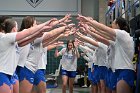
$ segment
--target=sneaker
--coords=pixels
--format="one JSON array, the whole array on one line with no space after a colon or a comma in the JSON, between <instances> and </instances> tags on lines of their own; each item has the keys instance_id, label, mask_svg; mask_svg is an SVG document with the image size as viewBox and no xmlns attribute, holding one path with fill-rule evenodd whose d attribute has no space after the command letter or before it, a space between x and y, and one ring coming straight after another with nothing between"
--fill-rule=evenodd
<instances>
[{"instance_id":1,"label":"sneaker","mask_svg":"<svg viewBox=\"0 0 140 93\"><path fill-rule=\"evenodd\" d=\"M88 86L91 87L91 86L92 85Z\"/></svg>"},{"instance_id":2,"label":"sneaker","mask_svg":"<svg viewBox=\"0 0 140 93\"><path fill-rule=\"evenodd\" d=\"M82 88L87 88L87 85L83 85L85 86L82 86Z\"/></svg>"}]
</instances>

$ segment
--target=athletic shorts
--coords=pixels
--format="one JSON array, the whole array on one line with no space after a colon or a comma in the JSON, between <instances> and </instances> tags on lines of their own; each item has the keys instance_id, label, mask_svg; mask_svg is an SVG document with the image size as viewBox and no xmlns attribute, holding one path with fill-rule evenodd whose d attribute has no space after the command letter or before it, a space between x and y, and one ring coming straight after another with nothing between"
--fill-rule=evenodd
<instances>
[{"instance_id":1,"label":"athletic shorts","mask_svg":"<svg viewBox=\"0 0 140 93\"><path fill-rule=\"evenodd\" d=\"M0 87L3 86L4 83L10 87L11 90L11 84L10 79L11 81L11 76L3 73L1 71L0 74Z\"/></svg>"},{"instance_id":2,"label":"athletic shorts","mask_svg":"<svg viewBox=\"0 0 140 93\"><path fill-rule=\"evenodd\" d=\"M106 75L107 71L107 67L105 66L100 66L98 67L99 79L101 80L105 80Z\"/></svg>"},{"instance_id":3,"label":"athletic shorts","mask_svg":"<svg viewBox=\"0 0 140 93\"><path fill-rule=\"evenodd\" d=\"M19 81L18 74L17 76L16 71L13 75L12 77L11 75L11 81L10 79L11 84L16 84L16 81Z\"/></svg>"},{"instance_id":4,"label":"athletic shorts","mask_svg":"<svg viewBox=\"0 0 140 93\"><path fill-rule=\"evenodd\" d=\"M34 84L34 78L35 74L30 70L27 68L25 67L20 69L20 73L19 76L20 76L19 80L20 82L24 80L24 79L28 80L31 84Z\"/></svg>"},{"instance_id":5,"label":"athletic shorts","mask_svg":"<svg viewBox=\"0 0 140 93\"><path fill-rule=\"evenodd\" d=\"M45 70L43 69L38 69L35 73L34 81L34 85L38 86L37 85L42 81L45 82L46 81L45 74Z\"/></svg>"},{"instance_id":6,"label":"athletic shorts","mask_svg":"<svg viewBox=\"0 0 140 93\"><path fill-rule=\"evenodd\" d=\"M115 72L111 71L110 76L110 89L112 90L116 90L117 80L117 76Z\"/></svg>"},{"instance_id":7,"label":"athletic shorts","mask_svg":"<svg viewBox=\"0 0 140 93\"><path fill-rule=\"evenodd\" d=\"M88 68L88 80L92 81L90 80L92 80L92 75L91 68Z\"/></svg>"},{"instance_id":8,"label":"athletic shorts","mask_svg":"<svg viewBox=\"0 0 140 93\"><path fill-rule=\"evenodd\" d=\"M92 83L93 85L97 85L98 82L99 84L99 69L97 68L100 68L96 65L94 65L94 69L92 73Z\"/></svg>"},{"instance_id":9,"label":"athletic shorts","mask_svg":"<svg viewBox=\"0 0 140 93\"><path fill-rule=\"evenodd\" d=\"M69 77L70 78L75 78L76 76L76 71L69 71L62 69L61 70L61 75L65 75Z\"/></svg>"},{"instance_id":10,"label":"athletic shorts","mask_svg":"<svg viewBox=\"0 0 140 93\"><path fill-rule=\"evenodd\" d=\"M134 87L135 73L133 70L127 69L117 69L119 70L115 70L115 74L117 77L117 82L121 81L119 80L124 80L129 86L133 88Z\"/></svg>"},{"instance_id":11,"label":"athletic shorts","mask_svg":"<svg viewBox=\"0 0 140 93\"><path fill-rule=\"evenodd\" d=\"M105 78L105 82L107 88L108 87L110 90L111 82L110 78L112 71L110 68L108 69L107 70Z\"/></svg>"}]
</instances>

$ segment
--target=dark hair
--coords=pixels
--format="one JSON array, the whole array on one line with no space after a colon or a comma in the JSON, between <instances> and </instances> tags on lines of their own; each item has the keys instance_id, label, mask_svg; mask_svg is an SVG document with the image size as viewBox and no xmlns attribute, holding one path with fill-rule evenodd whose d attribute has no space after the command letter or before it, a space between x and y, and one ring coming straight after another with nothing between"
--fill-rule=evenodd
<instances>
[{"instance_id":1,"label":"dark hair","mask_svg":"<svg viewBox=\"0 0 140 93\"><path fill-rule=\"evenodd\" d=\"M4 26L3 25L5 20L7 19L11 19L13 17L9 16L1 16L0 19L0 33L3 29L4 31Z\"/></svg>"},{"instance_id":2,"label":"dark hair","mask_svg":"<svg viewBox=\"0 0 140 93\"><path fill-rule=\"evenodd\" d=\"M67 47L66 52L69 52L68 44L71 43L72 43L73 47L72 54L75 55L75 51L76 51L74 44L74 40L68 40L67 43Z\"/></svg>"},{"instance_id":3,"label":"dark hair","mask_svg":"<svg viewBox=\"0 0 140 93\"><path fill-rule=\"evenodd\" d=\"M6 19L3 24L5 34L6 33L10 33L15 26L16 28L16 21L12 19Z\"/></svg>"},{"instance_id":4,"label":"dark hair","mask_svg":"<svg viewBox=\"0 0 140 93\"><path fill-rule=\"evenodd\" d=\"M119 28L120 26L120 30L124 30L129 33L130 33L130 29L128 23L124 18L120 17L116 18L116 19L115 23L118 24Z\"/></svg>"},{"instance_id":5,"label":"dark hair","mask_svg":"<svg viewBox=\"0 0 140 93\"><path fill-rule=\"evenodd\" d=\"M26 16L22 21L20 30L18 31L22 31L23 29L27 29L31 27L32 26L33 26L35 19L35 17L31 16Z\"/></svg>"}]
</instances>

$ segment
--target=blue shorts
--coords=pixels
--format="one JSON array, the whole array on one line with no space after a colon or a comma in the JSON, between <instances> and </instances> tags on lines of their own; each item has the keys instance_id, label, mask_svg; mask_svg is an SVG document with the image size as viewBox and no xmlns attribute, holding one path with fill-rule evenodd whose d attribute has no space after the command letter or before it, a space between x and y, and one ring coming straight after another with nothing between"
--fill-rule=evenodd
<instances>
[{"instance_id":1,"label":"blue shorts","mask_svg":"<svg viewBox=\"0 0 140 93\"><path fill-rule=\"evenodd\" d=\"M32 71L25 67L20 69L19 80L20 82L24 80L24 79L28 80L31 84L34 84L34 75L35 75Z\"/></svg>"},{"instance_id":2,"label":"blue shorts","mask_svg":"<svg viewBox=\"0 0 140 93\"><path fill-rule=\"evenodd\" d=\"M38 69L35 73L34 81L34 85L38 86L37 85L42 81L45 82L46 81L45 74L45 70L43 69Z\"/></svg>"},{"instance_id":3,"label":"blue shorts","mask_svg":"<svg viewBox=\"0 0 140 93\"><path fill-rule=\"evenodd\" d=\"M107 88L108 86L109 90L111 85L109 84L111 84L110 81L111 69L110 68L108 69L107 70L105 78L105 83Z\"/></svg>"},{"instance_id":4,"label":"blue shorts","mask_svg":"<svg viewBox=\"0 0 140 93\"><path fill-rule=\"evenodd\" d=\"M136 88L135 92L136 91L135 93L140 93L140 88L139 90L140 86L140 63L138 63L137 75Z\"/></svg>"},{"instance_id":5,"label":"blue shorts","mask_svg":"<svg viewBox=\"0 0 140 93\"><path fill-rule=\"evenodd\" d=\"M1 86L5 83L7 85L11 88L11 81L10 83L11 76L3 73L1 71L0 74L0 86Z\"/></svg>"},{"instance_id":6,"label":"blue shorts","mask_svg":"<svg viewBox=\"0 0 140 93\"><path fill-rule=\"evenodd\" d=\"M110 67L108 70L107 68L107 71L105 81L106 86L111 90L115 90L116 89L117 79L117 78L114 72L113 73Z\"/></svg>"},{"instance_id":7,"label":"blue shorts","mask_svg":"<svg viewBox=\"0 0 140 93\"><path fill-rule=\"evenodd\" d=\"M16 71L11 78L10 82L12 83L10 84L16 84L16 81L19 80L18 75L17 76Z\"/></svg>"},{"instance_id":8,"label":"blue shorts","mask_svg":"<svg viewBox=\"0 0 140 93\"><path fill-rule=\"evenodd\" d=\"M117 80L117 75L115 74L116 73L111 71L110 76L110 87L108 87L112 90L116 90Z\"/></svg>"},{"instance_id":9,"label":"blue shorts","mask_svg":"<svg viewBox=\"0 0 140 93\"><path fill-rule=\"evenodd\" d=\"M92 81L90 80L92 80L92 75L91 68L88 68L88 80Z\"/></svg>"},{"instance_id":10,"label":"blue shorts","mask_svg":"<svg viewBox=\"0 0 140 93\"><path fill-rule=\"evenodd\" d=\"M98 82L99 84L99 67L96 65L94 65L94 69L92 73L92 83L93 85L97 85Z\"/></svg>"},{"instance_id":11,"label":"blue shorts","mask_svg":"<svg viewBox=\"0 0 140 93\"><path fill-rule=\"evenodd\" d=\"M65 75L69 77L70 78L75 78L76 76L76 71L69 71L62 69L61 70L61 75Z\"/></svg>"},{"instance_id":12,"label":"blue shorts","mask_svg":"<svg viewBox=\"0 0 140 93\"><path fill-rule=\"evenodd\" d=\"M16 70L16 74L17 74L19 78L20 76L20 70L24 67L18 66L17 66Z\"/></svg>"},{"instance_id":13,"label":"blue shorts","mask_svg":"<svg viewBox=\"0 0 140 93\"><path fill-rule=\"evenodd\" d=\"M115 70L115 74L117 77L117 82L121 81L119 80L124 80L129 86L133 88L134 87L135 73L133 70L127 69L117 69L119 70Z\"/></svg>"},{"instance_id":14,"label":"blue shorts","mask_svg":"<svg viewBox=\"0 0 140 93\"><path fill-rule=\"evenodd\" d=\"M105 66L100 66L98 67L99 79L101 80L105 80L106 75L107 71L107 67Z\"/></svg>"}]
</instances>

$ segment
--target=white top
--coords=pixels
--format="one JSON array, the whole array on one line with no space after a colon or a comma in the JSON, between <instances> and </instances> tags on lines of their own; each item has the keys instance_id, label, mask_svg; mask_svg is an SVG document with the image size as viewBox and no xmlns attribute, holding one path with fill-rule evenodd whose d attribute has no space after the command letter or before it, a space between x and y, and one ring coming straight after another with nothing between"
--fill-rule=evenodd
<instances>
[{"instance_id":1,"label":"white top","mask_svg":"<svg viewBox=\"0 0 140 93\"><path fill-rule=\"evenodd\" d=\"M88 47L86 46L79 45L79 48L84 52L86 52L86 55L83 56L84 59L88 61L88 68L92 68L92 66L95 60L94 61L95 56L94 58L95 54L95 51L94 51Z\"/></svg>"},{"instance_id":2,"label":"white top","mask_svg":"<svg viewBox=\"0 0 140 93\"><path fill-rule=\"evenodd\" d=\"M114 63L115 57L115 42L110 40L109 39L110 45L108 46L107 53L108 62L107 66L108 68L112 68L112 64Z\"/></svg>"},{"instance_id":3,"label":"white top","mask_svg":"<svg viewBox=\"0 0 140 93\"><path fill-rule=\"evenodd\" d=\"M132 63L134 52L134 42L132 37L130 37L129 33L125 32L127 31L115 29L116 34L115 43L115 61L112 68L114 68L114 70L117 69L130 69L134 70L134 67Z\"/></svg>"},{"instance_id":4,"label":"white top","mask_svg":"<svg viewBox=\"0 0 140 93\"><path fill-rule=\"evenodd\" d=\"M22 47L19 47L19 52L20 58L19 56L18 66L24 67L29 51L30 47L30 44L28 44Z\"/></svg>"},{"instance_id":5,"label":"white top","mask_svg":"<svg viewBox=\"0 0 140 93\"><path fill-rule=\"evenodd\" d=\"M39 62L38 63L38 69L46 69L47 61L47 47L43 48L43 53L41 58Z\"/></svg>"},{"instance_id":6,"label":"white top","mask_svg":"<svg viewBox=\"0 0 140 93\"><path fill-rule=\"evenodd\" d=\"M17 53L18 55L16 48L17 43L15 42L16 38L16 34L18 33L11 33L3 34L5 33L0 33L0 72L10 75L13 75L16 69L18 63L17 59L18 61Z\"/></svg>"},{"instance_id":7,"label":"white top","mask_svg":"<svg viewBox=\"0 0 140 93\"><path fill-rule=\"evenodd\" d=\"M96 55L98 66L106 66L106 65L108 61L107 60L107 47L108 49L107 45L104 44L100 42L98 42L99 47L98 48L96 51Z\"/></svg>"},{"instance_id":8,"label":"white top","mask_svg":"<svg viewBox=\"0 0 140 93\"><path fill-rule=\"evenodd\" d=\"M62 65L62 69L69 71L76 71L77 69L77 56L75 56L72 54L72 50L68 52L67 53L66 48L64 48L58 53L61 55L62 55L61 63ZM78 51L78 50L77 49L77 51Z\"/></svg>"},{"instance_id":9,"label":"white top","mask_svg":"<svg viewBox=\"0 0 140 93\"><path fill-rule=\"evenodd\" d=\"M44 51L43 52L42 42L42 38L39 38L35 40L33 44L30 45L30 48L29 53L27 57L26 64L25 62L25 67L26 67L32 71L34 73L37 71L38 67L38 63L41 59L42 55Z\"/></svg>"}]
</instances>

